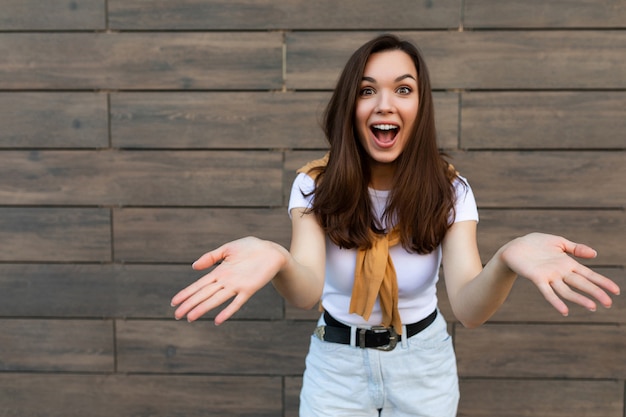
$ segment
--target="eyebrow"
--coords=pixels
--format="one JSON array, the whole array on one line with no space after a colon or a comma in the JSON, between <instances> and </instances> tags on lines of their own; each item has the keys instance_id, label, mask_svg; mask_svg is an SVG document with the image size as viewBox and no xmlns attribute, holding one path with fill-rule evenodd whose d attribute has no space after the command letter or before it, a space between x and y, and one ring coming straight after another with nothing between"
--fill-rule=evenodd
<instances>
[{"instance_id":1,"label":"eyebrow","mask_svg":"<svg viewBox=\"0 0 626 417\"><path fill-rule=\"evenodd\" d=\"M410 74L405 74L398 77L394 80L394 82L398 82L403 80L407 78L410 78L416 81L415 77ZM366 76L365 75L362 79L362 81L366 81L374 83L376 83L376 81L374 78Z\"/></svg>"}]
</instances>

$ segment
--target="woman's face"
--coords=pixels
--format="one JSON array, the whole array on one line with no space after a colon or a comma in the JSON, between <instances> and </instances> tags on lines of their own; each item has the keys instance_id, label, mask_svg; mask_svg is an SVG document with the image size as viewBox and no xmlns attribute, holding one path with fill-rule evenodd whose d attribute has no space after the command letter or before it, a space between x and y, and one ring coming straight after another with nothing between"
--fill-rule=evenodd
<instances>
[{"instance_id":1,"label":"woman's face","mask_svg":"<svg viewBox=\"0 0 626 417\"><path fill-rule=\"evenodd\" d=\"M419 103L417 72L412 59L405 52L398 50L391 50L372 54L368 59L361 82L356 105L355 122L359 140L374 164L389 164L394 162L404 150L416 121Z\"/></svg>"}]
</instances>

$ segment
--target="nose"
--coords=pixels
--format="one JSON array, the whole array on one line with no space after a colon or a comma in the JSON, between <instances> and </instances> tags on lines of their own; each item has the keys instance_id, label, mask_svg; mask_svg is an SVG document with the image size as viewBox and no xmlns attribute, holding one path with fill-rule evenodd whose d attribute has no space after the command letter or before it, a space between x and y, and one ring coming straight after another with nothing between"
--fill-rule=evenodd
<instances>
[{"instance_id":1,"label":"nose","mask_svg":"<svg viewBox=\"0 0 626 417\"><path fill-rule=\"evenodd\" d=\"M382 114L393 112L394 108L393 101L393 97L391 93L385 90L378 92L378 99L376 108L376 112Z\"/></svg>"}]
</instances>

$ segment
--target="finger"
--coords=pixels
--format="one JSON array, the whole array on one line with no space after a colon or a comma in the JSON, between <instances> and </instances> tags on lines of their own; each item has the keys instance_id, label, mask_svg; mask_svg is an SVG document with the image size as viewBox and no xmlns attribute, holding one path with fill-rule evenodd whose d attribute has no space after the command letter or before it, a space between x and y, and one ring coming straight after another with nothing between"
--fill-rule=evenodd
<instances>
[{"instance_id":1,"label":"finger","mask_svg":"<svg viewBox=\"0 0 626 417\"><path fill-rule=\"evenodd\" d=\"M585 278L597 285L597 286L610 292L616 295L620 295L620 288L615 282L608 278L598 273L587 267L581 265L575 269L575 272Z\"/></svg>"},{"instance_id":2,"label":"finger","mask_svg":"<svg viewBox=\"0 0 626 417\"><path fill-rule=\"evenodd\" d=\"M565 282L572 287L585 293L593 297L601 303L604 307L609 308L612 304L612 298L606 293L604 289L608 290L615 289L613 286L618 288L611 280L586 268L582 268L574 272L565 278Z\"/></svg>"},{"instance_id":3,"label":"finger","mask_svg":"<svg viewBox=\"0 0 626 417\"><path fill-rule=\"evenodd\" d=\"M195 308L199 305L210 299L218 292L224 288L216 283L212 283L214 284L207 285L203 287L194 293L183 302L177 309L174 314L176 319L180 319L186 315Z\"/></svg>"},{"instance_id":4,"label":"finger","mask_svg":"<svg viewBox=\"0 0 626 417\"><path fill-rule=\"evenodd\" d=\"M171 306L174 307L182 303L194 294L198 292L200 289L217 281L215 274L211 273L205 275L177 293L171 300Z\"/></svg>"},{"instance_id":5,"label":"finger","mask_svg":"<svg viewBox=\"0 0 626 417\"><path fill-rule=\"evenodd\" d=\"M541 283L543 284L538 284L538 288L544 297L558 312L564 316L568 316L569 310L567 306L558 296L553 289L549 283Z\"/></svg>"},{"instance_id":6,"label":"finger","mask_svg":"<svg viewBox=\"0 0 626 417\"><path fill-rule=\"evenodd\" d=\"M220 325L234 315L247 301L251 297L245 296L240 292L233 300L229 305L225 308L215 317L214 321L216 325Z\"/></svg>"},{"instance_id":7,"label":"finger","mask_svg":"<svg viewBox=\"0 0 626 417\"><path fill-rule=\"evenodd\" d=\"M581 258L595 258L597 255L597 251L590 247L584 244L578 243L573 242L565 239L565 251L571 254L576 257Z\"/></svg>"},{"instance_id":8,"label":"finger","mask_svg":"<svg viewBox=\"0 0 626 417\"><path fill-rule=\"evenodd\" d=\"M563 280L556 280L558 281L553 281L551 285L561 298L562 298L573 303L578 304L590 311L596 311L596 304L592 300L585 296L577 292L572 290Z\"/></svg>"},{"instance_id":9,"label":"finger","mask_svg":"<svg viewBox=\"0 0 626 417\"><path fill-rule=\"evenodd\" d=\"M206 253L200 257L191 265L194 270L201 270L206 269L222 261L225 257L225 245L223 245L218 248L212 251Z\"/></svg>"},{"instance_id":10,"label":"finger","mask_svg":"<svg viewBox=\"0 0 626 417\"><path fill-rule=\"evenodd\" d=\"M192 310L187 313L187 319L189 322L193 322L215 308L223 304L236 295L235 293L222 289L217 291L213 297L202 302L195 306Z\"/></svg>"}]
</instances>

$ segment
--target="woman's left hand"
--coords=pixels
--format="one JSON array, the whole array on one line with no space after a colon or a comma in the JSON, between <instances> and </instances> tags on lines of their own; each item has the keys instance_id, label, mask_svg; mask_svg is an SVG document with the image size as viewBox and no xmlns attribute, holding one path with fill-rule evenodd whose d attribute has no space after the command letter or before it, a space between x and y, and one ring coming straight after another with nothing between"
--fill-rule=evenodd
<instances>
[{"instance_id":1,"label":"woman's left hand","mask_svg":"<svg viewBox=\"0 0 626 417\"><path fill-rule=\"evenodd\" d=\"M572 242L562 237L538 233L531 234L515 239L502 248L501 257L511 270L534 283L546 299L564 316L568 316L569 310L563 299L578 304L591 311L596 311L596 303L591 298L595 298L604 307L609 308L612 304L612 300L607 292L616 295L620 295L620 289L616 283L604 276L579 263L569 255L579 258L588 259L595 258L597 254L595 250L588 246L583 244Z\"/></svg>"}]
</instances>

